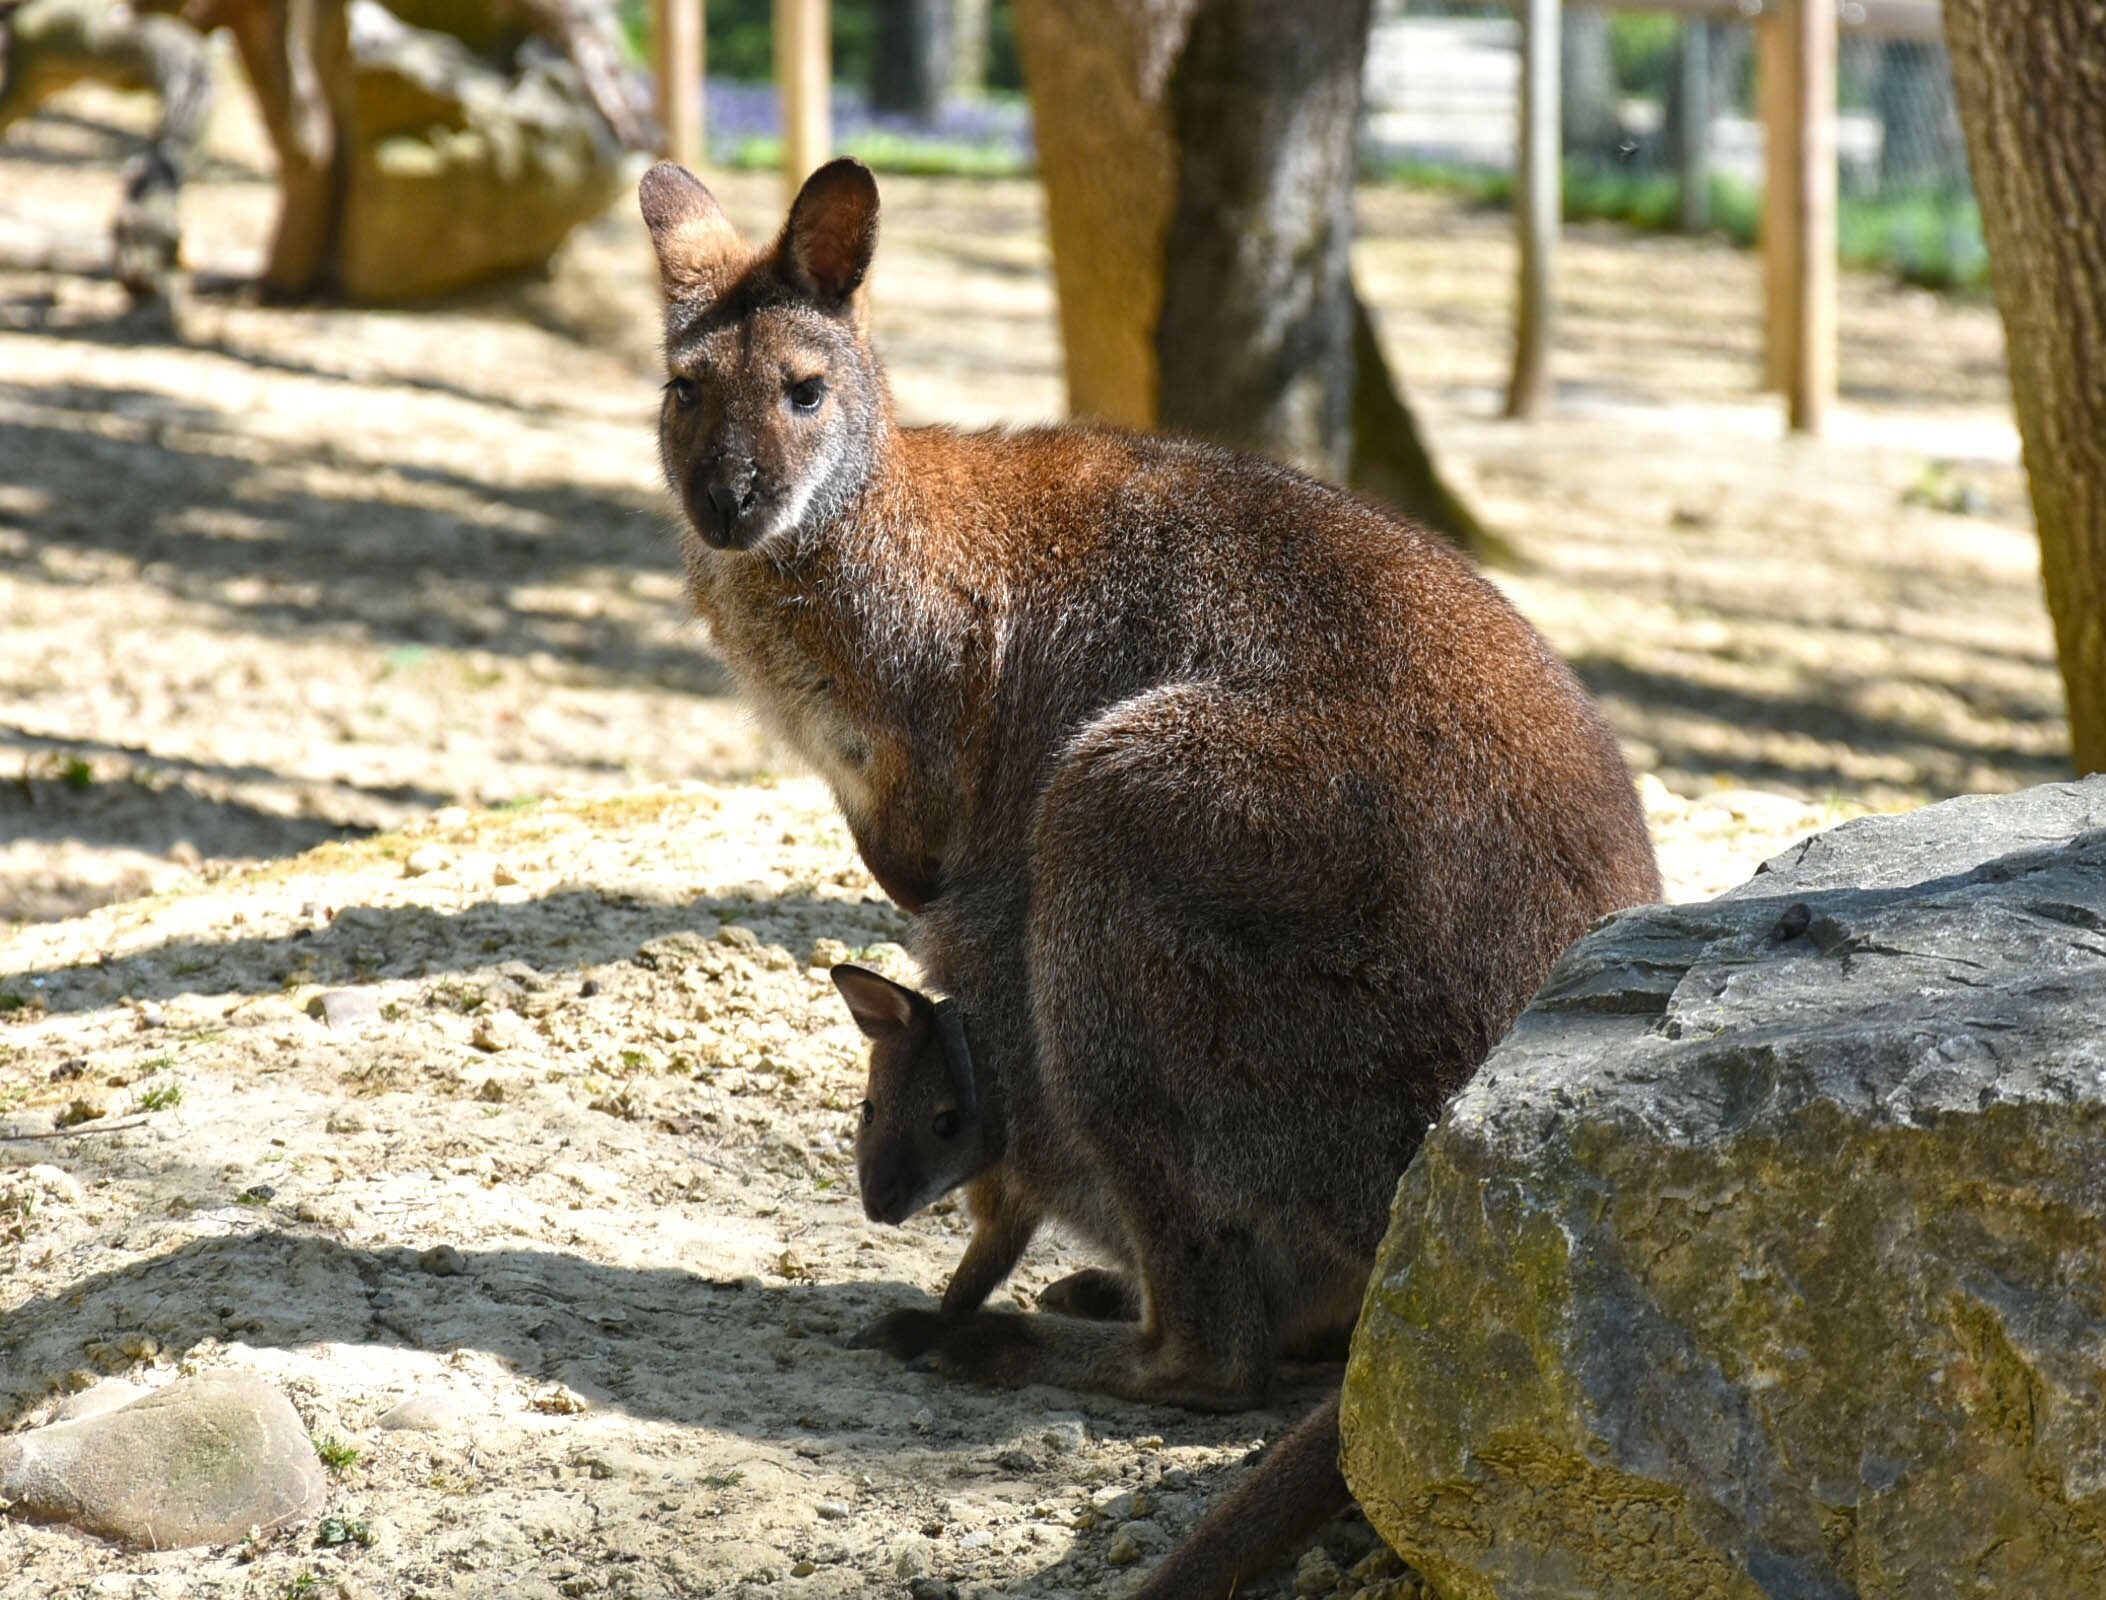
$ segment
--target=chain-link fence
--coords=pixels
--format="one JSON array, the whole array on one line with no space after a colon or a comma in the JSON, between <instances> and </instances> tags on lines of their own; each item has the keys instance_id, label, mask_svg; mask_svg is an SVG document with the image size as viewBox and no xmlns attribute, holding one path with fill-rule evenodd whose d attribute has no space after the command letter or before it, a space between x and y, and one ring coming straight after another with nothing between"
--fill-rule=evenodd
<instances>
[{"instance_id":1,"label":"chain-link fence","mask_svg":"<svg viewBox=\"0 0 2106 1600\"><path fill-rule=\"evenodd\" d=\"M1753 17L1704 18L1636 6L1565 6L1560 39L1565 215L1571 220L1610 218L1649 227L1722 231L1746 244L1756 242L1762 210L1763 134L1758 108ZM1945 47L1922 33L1926 9L1871 8L1845 0L1838 71L1839 243L1845 264L1889 268L1909 280L1942 287L1976 287L1986 279L1986 263ZM1366 147L1370 167L1402 177L1496 195L1511 179L1518 116L1519 26L1509 5L1391 0L1381 6L1368 57Z\"/></svg>"}]
</instances>

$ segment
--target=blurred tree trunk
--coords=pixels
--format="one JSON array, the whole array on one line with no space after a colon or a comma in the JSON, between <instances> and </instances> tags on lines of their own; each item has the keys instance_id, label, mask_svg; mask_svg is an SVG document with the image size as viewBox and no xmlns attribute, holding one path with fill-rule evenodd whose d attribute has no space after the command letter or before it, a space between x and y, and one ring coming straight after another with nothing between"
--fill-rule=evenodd
<instances>
[{"instance_id":1,"label":"blurred tree trunk","mask_svg":"<svg viewBox=\"0 0 2106 1600\"><path fill-rule=\"evenodd\" d=\"M1017 0L1018 40L1032 92L1074 413L1137 427L1178 427L1273 455L1372 492L1477 553L1503 553L1440 480L1394 387L1350 275L1351 192L1369 0L1306 7L1295 0Z\"/></svg>"},{"instance_id":2,"label":"blurred tree trunk","mask_svg":"<svg viewBox=\"0 0 2106 1600\"><path fill-rule=\"evenodd\" d=\"M874 110L910 115L926 122L938 114L952 77L952 0L878 0L872 64L871 103Z\"/></svg>"},{"instance_id":3,"label":"blurred tree trunk","mask_svg":"<svg viewBox=\"0 0 2106 1600\"><path fill-rule=\"evenodd\" d=\"M1684 233L1700 234L1709 227L1712 172L1711 136L1716 104L1712 44L1713 27L1701 17L1681 22L1674 51L1674 67L1663 115L1663 143L1676 175L1678 193L1677 228Z\"/></svg>"},{"instance_id":4,"label":"blurred tree trunk","mask_svg":"<svg viewBox=\"0 0 2106 1600\"><path fill-rule=\"evenodd\" d=\"M2106 771L2106 37L2093 8L2057 0L1945 0L1945 25L1990 255L1992 278L2007 334L2012 387L2042 551L2043 574L2067 695L2078 772Z\"/></svg>"},{"instance_id":5,"label":"blurred tree trunk","mask_svg":"<svg viewBox=\"0 0 2106 1600\"><path fill-rule=\"evenodd\" d=\"M1608 11L1591 8L1566 8L1560 30L1560 121L1562 146L1568 157L1576 156L1602 164L1617 158L1622 140L1618 87Z\"/></svg>"},{"instance_id":6,"label":"blurred tree trunk","mask_svg":"<svg viewBox=\"0 0 2106 1600\"><path fill-rule=\"evenodd\" d=\"M951 92L965 98L977 98L986 92L991 36L992 0L951 0Z\"/></svg>"}]
</instances>

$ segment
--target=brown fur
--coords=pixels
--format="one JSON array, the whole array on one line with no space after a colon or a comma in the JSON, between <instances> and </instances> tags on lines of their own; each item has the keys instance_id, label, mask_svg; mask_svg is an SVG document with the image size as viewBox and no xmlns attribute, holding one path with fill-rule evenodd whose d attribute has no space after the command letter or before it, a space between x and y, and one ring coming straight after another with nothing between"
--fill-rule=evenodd
<instances>
[{"instance_id":1,"label":"brown fur","mask_svg":"<svg viewBox=\"0 0 2106 1600\"><path fill-rule=\"evenodd\" d=\"M1399 1175L1440 1107L1511 1021L1565 945L1599 915L1659 893L1644 822L1615 743L1573 676L1495 590L1445 546L1386 510L1277 465L1197 443L1079 427L971 435L898 427L865 327L863 279L876 238L876 186L851 162L815 174L772 247L746 246L691 176L661 165L642 187L668 295L663 464L690 526L685 548L691 599L755 703L830 782L867 865L917 921L916 954L961 1006L983 1071L982 1116L1001 1133L1002 1203L1064 1222L1131 1272L1143 1304L1139 1321L928 1313L884 1342L944 1371L999 1384L1045 1381L1156 1402L1235 1409L1264 1399L1282 1353L1351 1327Z\"/></svg>"}]
</instances>

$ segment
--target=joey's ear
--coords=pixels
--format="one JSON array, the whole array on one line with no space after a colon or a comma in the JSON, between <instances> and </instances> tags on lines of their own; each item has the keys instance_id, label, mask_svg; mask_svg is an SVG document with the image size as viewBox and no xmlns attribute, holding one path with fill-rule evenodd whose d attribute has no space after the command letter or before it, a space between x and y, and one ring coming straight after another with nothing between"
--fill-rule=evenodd
<instances>
[{"instance_id":1,"label":"joey's ear","mask_svg":"<svg viewBox=\"0 0 2106 1600\"><path fill-rule=\"evenodd\" d=\"M645 174L639 185L639 203L658 257L664 293L669 300L714 300L751 252L710 191L686 169L670 162L659 162Z\"/></svg>"},{"instance_id":2,"label":"joey's ear","mask_svg":"<svg viewBox=\"0 0 2106 1600\"><path fill-rule=\"evenodd\" d=\"M914 1026L920 1011L931 1007L925 997L872 971L845 962L831 967L831 976L863 1034L875 1041L886 1041L902 1037Z\"/></svg>"},{"instance_id":3,"label":"joey's ear","mask_svg":"<svg viewBox=\"0 0 2106 1600\"><path fill-rule=\"evenodd\" d=\"M851 158L840 158L821 167L806 180L793 205L780 244L781 263L792 285L828 305L845 301L862 284L877 244L878 192L870 170Z\"/></svg>"}]
</instances>

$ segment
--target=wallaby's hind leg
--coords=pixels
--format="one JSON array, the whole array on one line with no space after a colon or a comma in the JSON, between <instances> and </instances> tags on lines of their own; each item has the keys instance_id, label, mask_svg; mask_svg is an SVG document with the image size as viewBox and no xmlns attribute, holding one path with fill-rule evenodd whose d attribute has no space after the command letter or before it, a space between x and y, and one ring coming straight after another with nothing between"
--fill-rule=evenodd
<instances>
[{"instance_id":1,"label":"wallaby's hind leg","mask_svg":"<svg viewBox=\"0 0 2106 1600\"><path fill-rule=\"evenodd\" d=\"M1173 1222L1142 1242L1140 1272L1150 1291L1147 1312L1141 1323L1097 1322L1063 1316L980 1313L950 1326L912 1365L969 1381L1002 1387L1039 1383L1200 1410L1235 1411L1263 1403L1272 1378L1272 1330L1263 1305L1251 1239L1232 1229L1209 1236L1184 1232Z\"/></svg>"},{"instance_id":2,"label":"wallaby's hind leg","mask_svg":"<svg viewBox=\"0 0 2106 1600\"><path fill-rule=\"evenodd\" d=\"M1106 1268L1083 1268L1050 1284L1036 1298L1042 1311L1088 1320L1110 1322L1139 1322L1145 1309L1140 1289L1129 1275Z\"/></svg>"}]
</instances>

